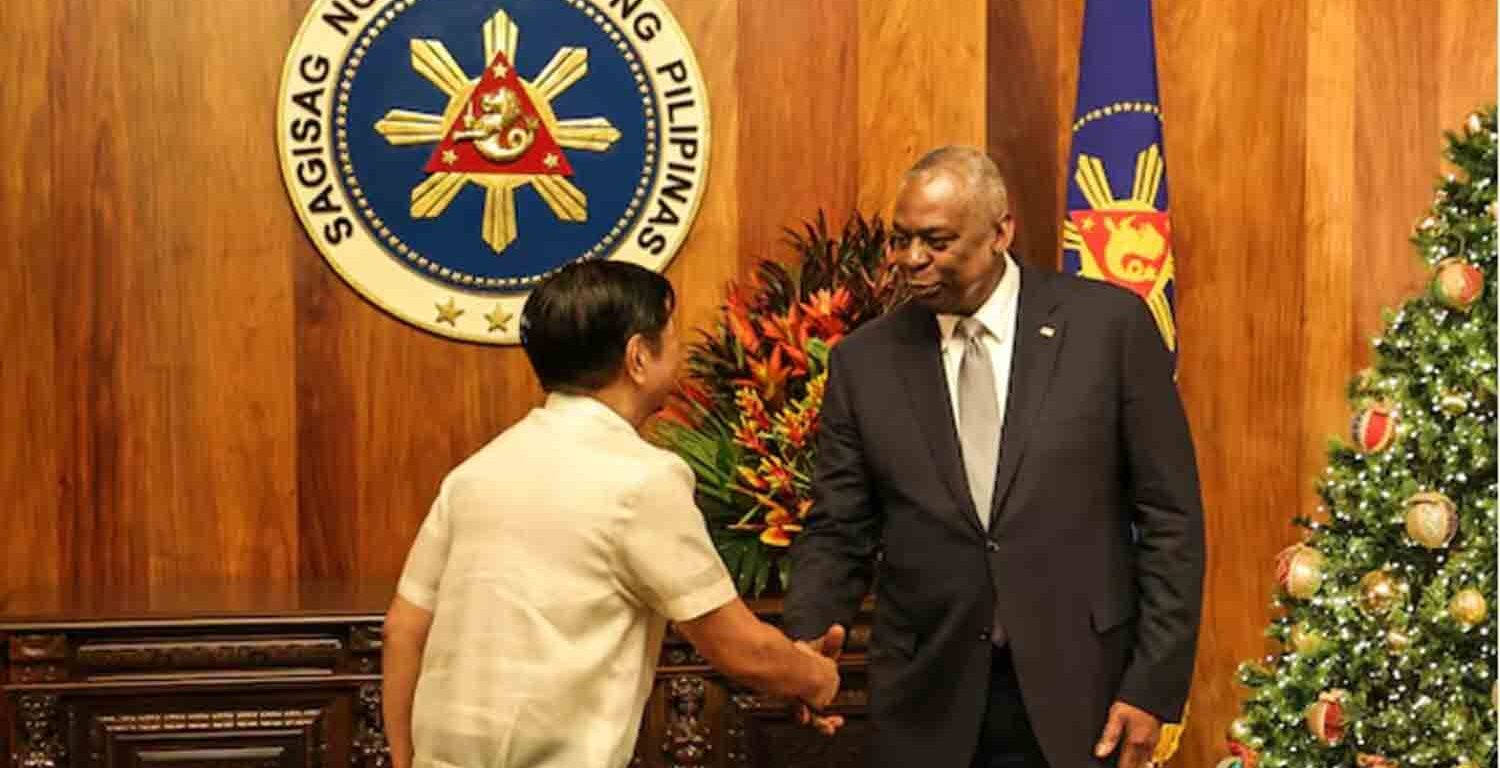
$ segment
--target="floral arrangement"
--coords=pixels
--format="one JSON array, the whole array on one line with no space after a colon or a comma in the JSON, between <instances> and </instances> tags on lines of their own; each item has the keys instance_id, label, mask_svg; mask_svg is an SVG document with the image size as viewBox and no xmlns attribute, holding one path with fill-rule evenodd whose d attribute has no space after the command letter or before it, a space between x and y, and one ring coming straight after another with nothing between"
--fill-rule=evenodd
<instances>
[{"instance_id":1,"label":"floral arrangement","mask_svg":"<svg viewBox=\"0 0 1500 768\"><path fill-rule=\"evenodd\" d=\"M689 347L688 374L651 431L656 442L682 456L697 475L696 497L717 547L743 594L758 596L772 585L772 573L783 590L790 580L789 562L783 555L798 533L812 504L810 488L815 455L814 444L826 381L829 350L857 327L903 302L907 298L904 283L885 260L886 229L882 221L854 214L837 236L831 236L822 213L814 223L805 223L801 231L788 230L788 243L799 259L792 269L775 260L761 260L749 280L730 284L719 318Z\"/></svg>"}]
</instances>

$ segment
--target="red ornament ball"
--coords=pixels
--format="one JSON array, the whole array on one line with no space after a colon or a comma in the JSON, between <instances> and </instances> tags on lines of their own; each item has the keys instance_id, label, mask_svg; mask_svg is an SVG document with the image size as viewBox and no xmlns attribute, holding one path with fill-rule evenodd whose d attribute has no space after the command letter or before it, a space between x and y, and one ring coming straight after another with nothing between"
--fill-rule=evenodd
<instances>
[{"instance_id":1,"label":"red ornament ball","mask_svg":"<svg viewBox=\"0 0 1500 768\"><path fill-rule=\"evenodd\" d=\"M1481 270L1461 258L1449 258L1440 262L1435 269L1433 280L1433 291L1440 302L1449 308L1460 311L1467 311L1482 295L1484 287L1484 276Z\"/></svg>"},{"instance_id":2,"label":"red ornament ball","mask_svg":"<svg viewBox=\"0 0 1500 768\"><path fill-rule=\"evenodd\" d=\"M1343 702L1348 693L1338 688L1320 694L1318 700L1308 707L1306 714L1306 724L1313 736L1327 746L1335 746L1341 743L1345 735L1346 723Z\"/></svg>"},{"instance_id":3,"label":"red ornament ball","mask_svg":"<svg viewBox=\"0 0 1500 768\"><path fill-rule=\"evenodd\" d=\"M1354 416L1352 427L1352 438L1355 445L1364 453L1378 453L1387 449L1393 443L1397 433L1397 421L1396 410L1390 403L1382 401L1370 405Z\"/></svg>"}]
</instances>

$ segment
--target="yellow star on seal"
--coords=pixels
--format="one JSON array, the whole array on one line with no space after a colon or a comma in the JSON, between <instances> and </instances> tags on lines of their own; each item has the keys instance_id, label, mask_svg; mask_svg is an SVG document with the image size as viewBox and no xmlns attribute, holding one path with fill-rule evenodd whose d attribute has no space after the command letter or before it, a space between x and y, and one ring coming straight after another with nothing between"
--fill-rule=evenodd
<instances>
[{"instance_id":1,"label":"yellow star on seal","mask_svg":"<svg viewBox=\"0 0 1500 768\"><path fill-rule=\"evenodd\" d=\"M508 76L508 67L502 63L498 63L492 68L496 78L503 79Z\"/></svg>"},{"instance_id":2,"label":"yellow star on seal","mask_svg":"<svg viewBox=\"0 0 1500 768\"><path fill-rule=\"evenodd\" d=\"M557 167L560 161L558 156L554 153L548 153L543 160L544 165L549 169L553 169Z\"/></svg>"},{"instance_id":3,"label":"yellow star on seal","mask_svg":"<svg viewBox=\"0 0 1500 768\"><path fill-rule=\"evenodd\" d=\"M489 332L494 332L507 330L508 324L513 318L513 314L506 312L501 304L497 304L493 312L489 313L484 316L489 322Z\"/></svg>"},{"instance_id":4,"label":"yellow star on seal","mask_svg":"<svg viewBox=\"0 0 1500 768\"><path fill-rule=\"evenodd\" d=\"M442 159L444 163L451 166L459 160L456 151L450 149L445 151L443 154Z\"/></svg>"},{"instance_id":5,"label":"yellow star on seal","mask_svg":"<svg viewBox=\"0 0 1500 768\"><path fill-rule=\"evenodd\" d=\"M445 304L441 303L435 304L438 314L435 322L441 323L445 322L452 326L456 326L456 320L467 311L457 307L454 299L450 297Z\"/></svg>"}]
</instances>

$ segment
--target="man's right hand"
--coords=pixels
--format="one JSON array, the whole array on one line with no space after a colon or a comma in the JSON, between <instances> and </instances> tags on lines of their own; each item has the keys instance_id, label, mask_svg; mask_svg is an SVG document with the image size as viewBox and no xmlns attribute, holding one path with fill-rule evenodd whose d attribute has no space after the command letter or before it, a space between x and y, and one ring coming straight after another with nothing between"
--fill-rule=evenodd
<instances>
[{"instance_id":1,"label":"man's right hand","mask_svg":"<svg viewBox=\"0 0 1500 768\"><path fill-rule=\"evenodd\" d=\"M831 684L820 684L816 693L797 705L797 718L799 723L811 726L826 736L833 736L844 723L844 717L837 715L824 715L817 713L831 704L838 688L837 662L842 652L847 632L842 625L834 624L819 638L813 641L796 641L797 647L810 655L817 655L831 672Z\"/></svg>"}]
</instances>

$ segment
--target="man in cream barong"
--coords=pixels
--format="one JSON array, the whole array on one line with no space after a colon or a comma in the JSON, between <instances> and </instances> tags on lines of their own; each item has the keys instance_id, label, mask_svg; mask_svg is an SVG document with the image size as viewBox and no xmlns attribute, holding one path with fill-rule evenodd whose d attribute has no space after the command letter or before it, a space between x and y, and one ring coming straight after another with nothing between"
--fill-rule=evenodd
<instances>
[{"instance_id":1,"label":"man in cream barong","mask_svg":"<svg viewBox=\"0 0 1500 768\"><path fill-rule=\"evenodd\" d=\"M547 401L466 460L444 480L411 550L386 621L384 700L387 733L395 768L506 768L531 767L623 768L630 760L668 620L717 668L746 685L822 708L832 700L839 682L834 662L797 647L775 629L759 621L740 600L693 501L694 477L683 460L644 441L636 432L673 389L682 351L671 319L674 297L670 284L657 273L622 262L588 260L565 268L536 288L522 313L522 344L547 394Z\"/></svg>"}]
</instances>

